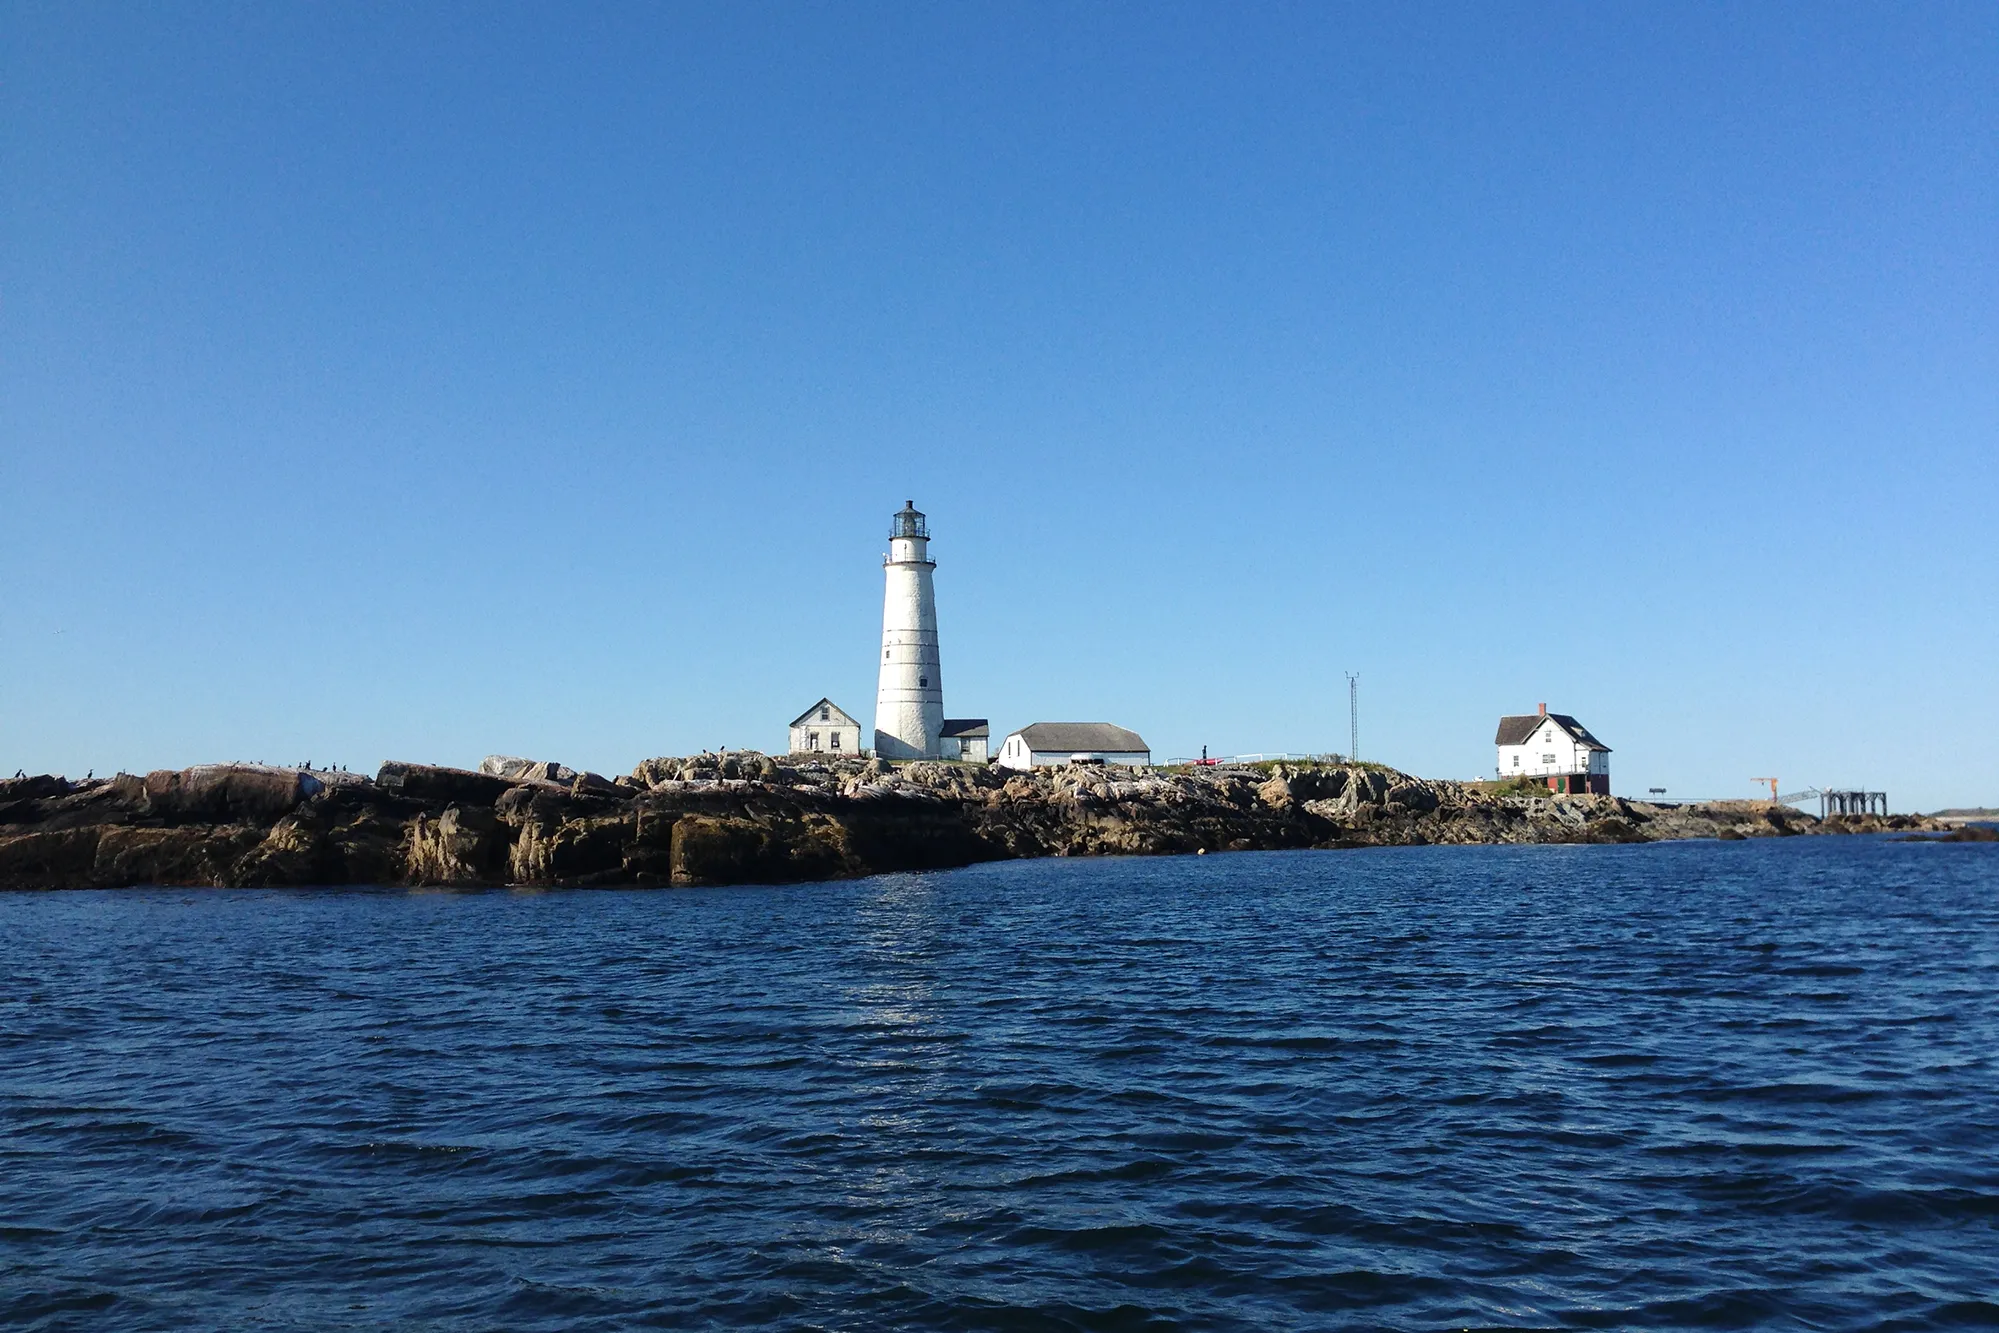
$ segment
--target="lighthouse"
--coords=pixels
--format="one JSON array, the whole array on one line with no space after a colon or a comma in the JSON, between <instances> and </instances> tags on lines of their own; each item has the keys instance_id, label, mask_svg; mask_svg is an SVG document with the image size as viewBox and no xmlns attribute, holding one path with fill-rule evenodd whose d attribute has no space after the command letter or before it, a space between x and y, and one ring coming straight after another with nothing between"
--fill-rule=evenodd
<instances>
[{"instance_id":1,"label":"lighthouse","mask_svg":"<svg viewBox=\"0 0 1999 1333\"><path fill-rule=\"evenodd\" d=\"M939 757L944 718L933 576L935 567L927 552L929 536L925 516L909 502L892 516L891 549L884 559L885 594L874 751L881 759L906 760Z\"/></svg>"}]
</instances>

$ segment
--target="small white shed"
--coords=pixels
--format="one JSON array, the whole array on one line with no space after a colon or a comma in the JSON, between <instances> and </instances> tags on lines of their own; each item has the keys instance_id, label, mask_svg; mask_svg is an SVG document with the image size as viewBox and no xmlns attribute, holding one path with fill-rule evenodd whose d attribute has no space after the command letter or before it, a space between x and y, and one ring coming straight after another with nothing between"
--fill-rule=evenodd
<instances>
[{"instance_id":1,"label":"small white shed","mask_svg":"<svg viewBox=\"0 0 1999 1333\"><path fill-rule=\"evenodd\" d=\"M939 754L942 759L956 759L969 762L986 763L989 757L989 743L990 729L987 719L946 719L940 732Z\"/></svg>"},{"instance_id":2,"label":"small white shed","mask_svg":"<svg viewBox=\"0 0 1999 1333\"><path fill-rule=\"evenodd\" d=\"M829 699L824 697L789 725L789 750L793 754L858 756L861 752L861 728L859 722Z\"/></svg>"},{"instance_id":3,"label":"small white shed","mask_svg":"<svg viewBox=\"0 0 1999 1333\"><path fill-rule=\"evenodd\" d=\"M1008 735L998 755L999 766L1021 770L1065 764L1080 760L1141 767L1151 763L1149 747L1137 733L1108 723L1042 723L1033 724Z\"/></svg>"}]
</instances>

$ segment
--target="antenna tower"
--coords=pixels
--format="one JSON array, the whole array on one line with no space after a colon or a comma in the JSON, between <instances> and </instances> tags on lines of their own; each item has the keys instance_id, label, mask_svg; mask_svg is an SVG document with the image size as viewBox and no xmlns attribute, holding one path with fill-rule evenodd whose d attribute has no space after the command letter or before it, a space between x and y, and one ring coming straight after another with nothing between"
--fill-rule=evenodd
<instances>
[{"instance_id":1,"label":"antenna tower","mask_svg":"<svg viewBox=\"0 0 1999 1333\"><path fill-rule=\"evenodd\" d=\"M1348 758L1349 763L1358 763L1358 722L1357 689L1359 677L1357 673L1347 672L1346 676L1349 687L1350 743Z\"/></svg>"}]
</instances>

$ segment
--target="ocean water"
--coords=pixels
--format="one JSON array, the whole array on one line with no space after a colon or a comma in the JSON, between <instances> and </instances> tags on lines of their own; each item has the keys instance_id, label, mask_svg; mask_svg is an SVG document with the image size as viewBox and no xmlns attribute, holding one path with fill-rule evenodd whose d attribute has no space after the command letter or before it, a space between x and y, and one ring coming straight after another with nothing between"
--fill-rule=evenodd
<instances>
[{"instance_id":1,"label":"ocean water","mask_svg":"<svg viewBox=\"0 0 1999 1333\"><path fill-rule=\"evenodd\" d=\"M1944 1328L1999 1323L1999 846L1803 839L1624 847L1428 848L1008 864L832 885L636 892L134 891L0 897L0 1323L37 1329L624 1329Z\"/></svg>"}]
</instances>

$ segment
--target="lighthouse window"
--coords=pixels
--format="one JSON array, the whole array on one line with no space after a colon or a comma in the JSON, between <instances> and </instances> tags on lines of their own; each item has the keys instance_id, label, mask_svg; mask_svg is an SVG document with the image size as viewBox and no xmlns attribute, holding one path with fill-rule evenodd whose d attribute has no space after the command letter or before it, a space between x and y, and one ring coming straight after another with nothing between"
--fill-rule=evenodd
<instances>
[{"instance_id":1,"label":"lighthouse window","mask_svg":"<svg viewBox=\"0 0 1999 1333\"><path fill-rule=\"evenodd\" d=\"M928 684L928 680L927 676L919 676L919 687L927 688Z\"/></svg>"}]
</instances>

